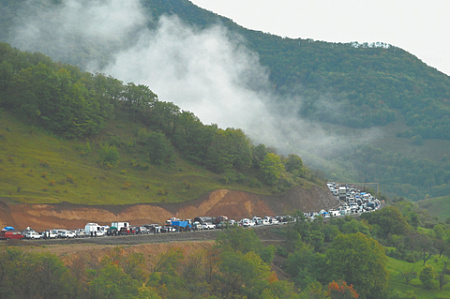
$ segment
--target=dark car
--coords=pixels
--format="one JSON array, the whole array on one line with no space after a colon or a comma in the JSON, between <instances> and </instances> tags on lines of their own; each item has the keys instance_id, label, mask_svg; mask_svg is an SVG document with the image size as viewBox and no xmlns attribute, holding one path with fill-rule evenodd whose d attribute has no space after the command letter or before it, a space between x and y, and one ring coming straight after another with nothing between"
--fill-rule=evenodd
<instances>
[{"instance_id":1,"label":"dark car","mask_svg":"<svg viewBox=\"0 0 450 299\"><path fill-rule=\"evenodd\" d=\"M137 234L149 234L150 232L150 231L147 227L143 226L139 226L141 227L137 227L134 229L134 233Z\"/></svg>"},{"instance_id":2,"label":"dark car","mask_svg":"<svg viewBox=\"0 0 450 299\"><path fill-rule=\"evenodd\" d=\"M107 230L106 234L109 236L117 236L119 233L118 229L115 227L111 227Z\"/></svg>"}]
</instances>

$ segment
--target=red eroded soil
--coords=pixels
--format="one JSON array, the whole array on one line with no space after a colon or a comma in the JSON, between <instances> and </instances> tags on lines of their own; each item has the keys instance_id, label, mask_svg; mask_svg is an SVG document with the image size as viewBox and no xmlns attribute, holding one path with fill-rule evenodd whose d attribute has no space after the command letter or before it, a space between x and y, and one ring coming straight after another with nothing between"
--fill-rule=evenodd
<instances>
[{"instance_id":1,"label":"red eroded soil","mask_svg":"<svg viewBox=\"0 0 450 299\"><path fill-rule=\"evenodd\" d=\"M224 215L237 220L246 217L273 215L285 215L297 209L307 212L334 207L338 204L337 200L330 194L327 188L313 187L309 189L294 188L282 194L272 195L261 195L224 189L215 190L204 196L194 201L174 204L143 204L119 206L83 206L64 203L60 204L26 204L12 203L5 199L0 199L0 227L12 226L19 230L30 227L38 231L51 228L83 228L86 223L93 222L105 225L115 221L127 221L134 225L154 223L162 223L171 217L177 217L185 219L201 216L217 216Z\"/></svg>"}]
</instances>

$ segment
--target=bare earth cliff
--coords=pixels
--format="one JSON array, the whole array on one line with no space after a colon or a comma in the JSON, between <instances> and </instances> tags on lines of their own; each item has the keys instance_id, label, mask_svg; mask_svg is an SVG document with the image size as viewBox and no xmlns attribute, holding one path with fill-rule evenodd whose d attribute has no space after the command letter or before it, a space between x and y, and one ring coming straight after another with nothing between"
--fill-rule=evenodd
<instances>
[{"instance_id":1,"label":"bare earth cliff","mask_svg":"<svg viewBox=\"0 0 450 299\"><path fill-rule=\"evenodd\" d=\"M85 206L66 204L29 204L11 203L5 199L0 199L0 228L9 225L19 230L31 227L36 230L42 230L50 228L83 228L87 222L94 222L105 225L115 221L129 221L132 225L155 223L162 223L171 217L177 217L185 219L201 216L217 216L224 215L237 220L246 217L272 215L285 215L297 209L305 212L331 208L338 205L338 201L329 193L327 188L313 187L309 189L295 188L281 194L268 196L224 189L216 190L194 201L176 204L164 204L152 205L148 204L117 206Z\"/></svg>"}]
</instances>

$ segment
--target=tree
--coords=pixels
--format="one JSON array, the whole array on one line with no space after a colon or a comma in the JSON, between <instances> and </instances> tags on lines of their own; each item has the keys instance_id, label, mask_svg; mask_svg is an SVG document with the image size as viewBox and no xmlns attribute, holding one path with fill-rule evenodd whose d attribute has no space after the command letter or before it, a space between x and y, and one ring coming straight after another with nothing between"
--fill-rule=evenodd
<instances>
[{"instance_id":1,"label":"tree","mask_svg":"<svg viewBox=\"0 0 450 299\"><path fill-rule=\"evenodd\" d=\"M256 146L253 146L252 150L252 154L253 162L252 160L253 166L254 168L258 169L260 168L260 164L264 159L266 155L270 152L268 148L264 145L262 144L260 144Z\"/></svg>"},{"instance_id":2,"label":"tree","mask_svg":"<svg viewBox=\"0 0 450 299\"><path fill-rule=\"evenodd\" d=\"M410 281L415 278L417 277L417 273L414 269L414 268L409 269L411 270L402 270L400 269L398 270L400 278L406 282L404 283L408 286Z\"/></svg>"},{"instance_id":3,"label":"tree","mask_svg":"<svg viewBox=\"0 0 450 299\"><path fill-rule=\"evenodd\" d=\"M148 155L150 160L152 164L158 165L162 165L164 163L170 162L172 159L173 151L172 147L170 143L162 132L150 132L147 138L147 144L146 148L148 151Z\"/></svg>"},{"instance_id":4,"label":"tree","mask_svg":"<svg viewBox=\"0 0 450 299\"><path fill-rule=\"evenodd\" d=\"M444 264L443 268L440 272L439 271L438 278L439 285L441 292L443 288L449 281L447 277L446 278L447 266L447 260Z\"/></svg>"},{"instance_id":5,"label":"tree","mask_svg":"<svg viewBox=\"0 0 450 299\"><path fill-rule=\"evenodd\" d=\"M354 285L355 289L359 292L361 298L382 298L387 287L388 279L388 273L386 269L387 258L383 247L375 240L359 232L354 234L338 235L331 244L330 249L326 252L327 261L331 275L337 279L341 279Z\"/></svg>"},{"instance_id":6,"label":"tree","mask_svg":"<svg viewBox=\"0 0 450 299\"><path fill-rule=\"evenodd\" d=\"M330 278L327 263L326 256L322 254L314 252L311 246L303 246L301 249L289 254L284 265L286 271L292 278L296 285L302 288L315 281L320 281L318 282L324 283L328 282Z\"/></svg>"},{"instance_id":7,"label":"tree","mask_svg":"<svg viewBox=\"0 0 450 299\"><path fill-rule=\"evenodd\" d=\"M308 284L308 285L305 290L301 293L300 298L303 299L327 299L328 297L327 291L325 290L320 282L315 281Z\"/></svg>"},{"instance_id":8,"label":"tree","mask_svg":"<svg viewBox=\"0 0 450 299\"><path fill-rule=\"evenodd\" d=\"M273 186L281 179L285 170L283 165L279 156L273 153L268 153L260 164L260 168L263 175L265 181L268 185Z\"/></svg>"},{"instance_id":9,"label":"tree","mask_svg":"<svg viewBox=\"0 0 450 299\"><path fill-rule=\"evenodd\" d=\"M257 298L268 285L268 280L270 276L270 266L262 261L258 255L252 252L249 252L245 254L236 251L224 251L221 255L221 261L219 265L220 275L221 276L220 281L222 285L222 292L227 295L228 298L232 297L245 295L251 298Z\"/></svg>"},{"instance_id":10,"label":"tree","mask_svg":"<svg viewBox=\"0 0 450 299\"><path fill-rule=\"evenodd\" d=\"M332 299L348 299L359 298L359 296L357 292L353 289L353 285L348 286L346 282L345 281L341 281L337 282L333 281L329 283L328 288L328 296Z\"/></svg>"},{"instance_id":11,"label":"tree","mask_svg":"<svg viewBox=\"0 0 450 299\"><path fill-rule=\"evenodd\" d=\"M365 219L372 225L376 224L379 228L378 233L382 238L387 238L389 234L394 234L403 235L409 231L410 227L409 225L398 208L393 206L389 206L379 210L378 210L373 213L365 213L361 215L361 219Z\"/></svg>"},{"instance_id":12,"label":"tree","mask_svg":"<svg viewBox=\"0 0 450 299\"><path fill-rule=\"evenodd\" d=\"M219 234L216 240L217 247L223 251L233 251L240 252L244 254L251 252L258 254L264 262L269 263L272 261L273 255L273 246L263 246L259 238L256 234L254 230L243 229L242 227L238 227L234 228L231 228Z\"/></svg>"},{"instance_id":13,"label":"tree","mask_svg":"<svg viewBox=\"0 0 450 299\"><path fill-rule=\"evenodd\" d=\"M435 272L434 268L432 266L426 265L422 270L420 273L420 274L419 278L422 284L425 289L432 289L434 286L434 280L436 275Z\"/></svg>"},{"instance_id":14,"label":"tree","mask_svg":"<svg viewBox=\"0 0 450 299\"><path fill-rule=\"evenodd\" d=\"M301 158L299 156L292 154L290 154L286 160L284 161L286 171L290 173L294 176L297 177L302 177L304 174L303 162Z\"/></svg>"},{"instance_id":15,"label":"tree","mask_svg":"<svg viewBox=\"0 0 450 299\"><path fill-rule=\"evenodd\" d=\"M423 261L423 265L425 266L426 262L432 257L435 251L432 240L425 234L421 233L419 233L413 232L415 233L411 233L406 236L406 242L410 249L419 251L420 257L421 257Z\"/></svg>"},{"instance_id":16,"label":"tree","mask_svg":"<svg viewBox=\"0 0 450 299\"><path fill-rule=\"evenodd\" d=\"M97 271L91 272L94 276L88 284L91 292L94 298L129 298L133 296L137 296L139 293L139 284L128 275L115 263L109 260L104 260L101 268Z\"/></svg>"}]
</instances>

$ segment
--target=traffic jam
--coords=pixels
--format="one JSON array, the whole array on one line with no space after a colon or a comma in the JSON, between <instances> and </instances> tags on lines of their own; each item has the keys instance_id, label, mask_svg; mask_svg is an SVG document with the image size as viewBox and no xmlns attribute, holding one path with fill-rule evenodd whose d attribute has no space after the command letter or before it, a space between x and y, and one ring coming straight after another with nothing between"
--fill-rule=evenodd
<instances>
[{"instance_id":1,"label":"traffic jam","mask_svg":"<svg viewBox=\"0 0 450 299\"><path fill-rule=\"evenodd\" d=\"M84 228L70 229L61 228L49 229L38 232L29 227L22 231L17 230L11 226L6 226L0 231L0 240L19 239L37 240L40 239L66 239L96 237L109 237L123 235L130 235L153 234L181 232L199 231L219 229L224 229L235 226L248 227L257 227L273 225L283 225L296 220L293 216L287 216L255 216L238 220L230 219L226 216L210 217L211 216L197 217L193 219L180 219L174 217L166 220L164 224L157 224L131 225L128 221L120 222L113 222L109 225L102 225L94 222L86 224ZM368 192L363 192L354 187L344 185L333 182L329 182L327 185L330 192L337 200L336 207L332 209L303 213L307 220L313 220L318 217L328 218L333 217L341 217L349 215L355 215L376 210L380 208L381 202Z\"/></svg>"}]
</instances>

